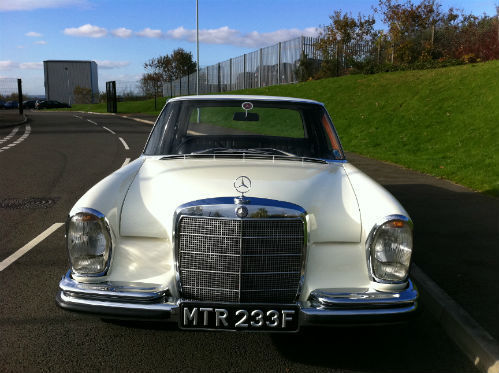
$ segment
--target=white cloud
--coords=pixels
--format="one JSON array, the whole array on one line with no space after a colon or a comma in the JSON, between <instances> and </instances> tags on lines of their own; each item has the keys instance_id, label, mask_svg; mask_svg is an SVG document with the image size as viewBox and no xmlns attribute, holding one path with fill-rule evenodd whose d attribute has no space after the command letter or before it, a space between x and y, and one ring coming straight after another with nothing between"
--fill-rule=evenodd
<instances>
[{"instance_id":1,"label":"white cloud","mask_svg":"<svg viewBox=\"0 0 499 373\"><path fill-rule=\"evenodd\" d=\"M32 10L46 8L60 8L65 7L84 6L88 6L88 2L85 0L42 0L44 1L36 0L18 0L12 1L6 0L2 0L0 3L0 11L15 11Z\"/></svg>"},{"instance_id":2,"label":"white cloud","mask_svg":"<svg viewBox=\"0 0 499 373\"><path fill-rule=\"evenodd\" d=\"M31 31L31 32L26 33L25 35L29 37L40 37L43 35L41 34L40 33Z\"/></svg>"},{"instance_id":3,"label":"white cloud","mask_svg":"<svg viewBox=\"0 0 499 373\"><path fill-rule=\"evenodd\" d=\"M199 31L199 39L201 43L209 44L230 45L248 48L259 48L285 41L301 36L317 36L320 30L314 27L302 29L293 28L291 29L284 29L263 33L256 31L245 33L227 26L214 29L203 29ZM134 35L136 36L150 38L162 38L187 41L192 42L196 42L196 30L192 29L187 29L182 26L175 29L163 32L159 29L152 29L148 27L138 32L134 32L130 29L122 27L113 30L108 33L108 29L88 24L75 28L65 28L64 34L72 36L91 37L98 38L106 36L110 34L116 37L123 38L128 38Z\"/></svg>"},{"instance_id":4,"label":"white cloud","mask_svg":"<svg viewBox=\"0 0 499 373\"><path fill-rule=\"evenodd\" d=\"M107 35L107 29L103 28L89 24L85 24L77 28L68 28L64 29L64 34L71 36L99 38Z\"/></svg>"},{"instance_id":5,"label":"white cloud","mask_svg":"<svg viewBox=\"0 0 499 373\"><path fill-rule=\"evenodd\" d=\"M143 37L152 38L158 38L162 37L162 33L161 30L154 30L149 28L145 28L145 29L136 33L136 35Z\"/></svg>"},{"instance_id":6,"label":"white cloud","mask_svg":"<svg viewBox=\"0 0 499 373\"><path fill-rule=\"evenodd\" d=\"M3 60L5 61L0 61L0 70L9 70L14 69L19 67L19 64L15 62L8 60Z\"/></svg>"},{"instance_id":7,"label":"white cloud","mask_svg":"<svg viewBox=\"0 0 499 373\"><path fill-rule=\"evenodd\" d=\"M42 69L43 67L43 63L41 62L25 62L27 63L23 63L19 64L19 68L24 69Z\"/></svg>"},{"instance_id":8,"label":"white cloud","mask_svg":"<svg viewBox=\"0 0 499 373\"><path fill-rule=\"evenodd\" d=\"M128 38L132 36L133 32L132 30L122 27L111 31L111 34L117 37L122 38Z\"/></svg>"},{"instance_id":9,"label":"white cloud","mask_svg":"<svg viewBox=\"0 0 499 373\"><path fill-rule=\"evenodd\" d=\"M20 63L8 60L4 61L0 61L0 70L4 70L23 69L25 70L30 69L42 69L43 67L43 63L41 62L28 62Z\"/></svg>"},{"instance_id":10,"label":"white cloud","mask_svg":"<svg viewBox=\"0 0 499 373\"><path fill-rule=\"evenodd\" d=\"M47 42L43 40L39 40L39 41L34 42L34 44L41 45L46 45L47 43Z\"/></svg>"},{"instance_id":11,"label":"white cloud","mask_svg":"<svg viewBox=\"0 0 499 373\"><path fill-rule=\"evenodd\" d=\"M26 48L22 45L19 45L15 48L20 49Z\"/></svg>"},{"instance_id":12,"label":"white cloud","mask_svg":"<svg viewBox=\"0 0 499 373\"><path fill-rule=\"evenodd\" d=\"M255 31L248 33L242 33L239 31L226 26L215 29L205 29L199 31L199 39L201 43L210 44L221 44L255 48L261 47L292 39L301 36L317 36L319 31L315 28L297 29L284 29L266 33L262 33ZM191 42L195 42L196 38L196 30L189 30L181 26L173 30L166 31L163 35L165 38L179 40L183 40Z\"/></svg>"},{"instance_id":13,"label":"white cloud","mask_svg":"<svg viewBox=\"0 0 499 373\"><path fill-rule=\"evenodd\" d=\"M97 61L97 64L100 69L113 69L125 67L129 65L131 63L127 61L113 61L105 60L103 61Z\"/></svg>"}]
</instances>

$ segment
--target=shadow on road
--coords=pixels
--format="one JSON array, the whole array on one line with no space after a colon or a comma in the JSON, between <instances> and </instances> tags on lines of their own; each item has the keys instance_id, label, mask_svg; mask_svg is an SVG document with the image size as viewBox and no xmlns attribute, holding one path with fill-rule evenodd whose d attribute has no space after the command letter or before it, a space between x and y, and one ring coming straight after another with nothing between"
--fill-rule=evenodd
<instances>
[{"instance_id":1,"label":"shadow on road","mask_svg":"<svg viewBox=\"0 0 499 373\"><path fill-rule=\"evenodd\" d=\"M441 287L462 306L488 331L497 339L499 335L499 321L497 317L499 310L499 283L497 279L497 268L499 268L499 199L470 191L458 187L454 190L426 184L389 184L385 186L405 207L413 219L415 228L415 242L414 261Z\"/></svg>"},{"instance_id":2,"label":"shadow on road","mask_svg":"<svg viewBox=\"0 0 499 373\"><path fill-rule=\"evenodd\" d=\"M385 372L399 371L404 372L451 372L458 371L465 372L476 371L470 362L464 357L451 340L449 340L434 318L423 309L418 317L406 324L401 324L390 326L378 326L346 328L309 328L296 335L271 335L275 347L285 358L296 363L320 367L333 367L337 369Z\"/></svg>"}]
</instances>

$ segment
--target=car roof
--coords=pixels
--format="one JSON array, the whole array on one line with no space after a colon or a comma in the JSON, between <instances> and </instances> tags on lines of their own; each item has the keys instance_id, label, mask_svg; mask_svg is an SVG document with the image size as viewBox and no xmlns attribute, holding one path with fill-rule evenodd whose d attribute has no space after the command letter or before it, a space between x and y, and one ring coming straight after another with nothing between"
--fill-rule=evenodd
<instances>
[{"instance_id":1,"label":"car roof","mask_svg":"<svg viewBox=\"0 0 499 373\"><path fill-rule=\"evenodd\" d=\"M257 95L197 95L199 96L193 95L195 96L182 96L173 98L168 100L168 102L180 101L189 100L238 100L261 101L273 101L290 102L303 103L316 104L324 106L324 104L320 102L312 100L300 98L292 97L269 96Z\"/></svg>"}]
</instances>

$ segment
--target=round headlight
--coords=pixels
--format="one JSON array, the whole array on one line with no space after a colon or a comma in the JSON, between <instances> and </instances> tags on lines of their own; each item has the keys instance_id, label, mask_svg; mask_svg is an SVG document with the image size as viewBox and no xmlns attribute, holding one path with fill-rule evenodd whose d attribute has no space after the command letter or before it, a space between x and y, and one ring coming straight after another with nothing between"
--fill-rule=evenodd
<instances>
[{"instance_id":1,"label":"round headlight","mask_svg":"<svg viewBox=\"0 0 499 373\"><path fill-rule=\"evenodd\" d=\"M109 227L103 214L95 210L85 209L85 211L79 212L70 217L67 227L67 245L72 268L72 272L78 275L99 275L105 272L109 263L111 247L112 245Z\"/></svg>"},{"instance_id":2,"label":"round headlight","mask_svg":"<svg viewBox=\"0 0 499 373\"><path fill-rule=\"evenodd\" d=\"M413 245L412 224L407 218L401 216L396 218L389 217L389 220L380 225L375 227L371 233L369 247L371 268L374 278L382 282L402 282L407 279L409 270Z\"/></svg>"}]
</instances>

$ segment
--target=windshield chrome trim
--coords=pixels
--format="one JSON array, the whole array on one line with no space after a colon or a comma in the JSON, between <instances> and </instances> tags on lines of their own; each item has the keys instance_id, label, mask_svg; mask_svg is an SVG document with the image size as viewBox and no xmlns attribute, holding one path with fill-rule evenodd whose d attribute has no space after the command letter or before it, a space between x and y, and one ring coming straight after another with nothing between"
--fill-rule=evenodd
<instances>
[{"instance_id":1,"label":"windshield chrome trim","mask_svg":"<svg viewBox=\"0 0 499 373\"><path fill-rule=\"evenodd\" d=\"M202 100L225 101L243 101L247 100L265 102L269 101L286 102L297 103L314 104L319 105L324 107L323 103L318 101L300 98L293 97L273 96L265 96L243 95L195 95L191 96L182 96L171 98L166 103L171 102L191 100Z\"/></svg>"}]
</instances>

